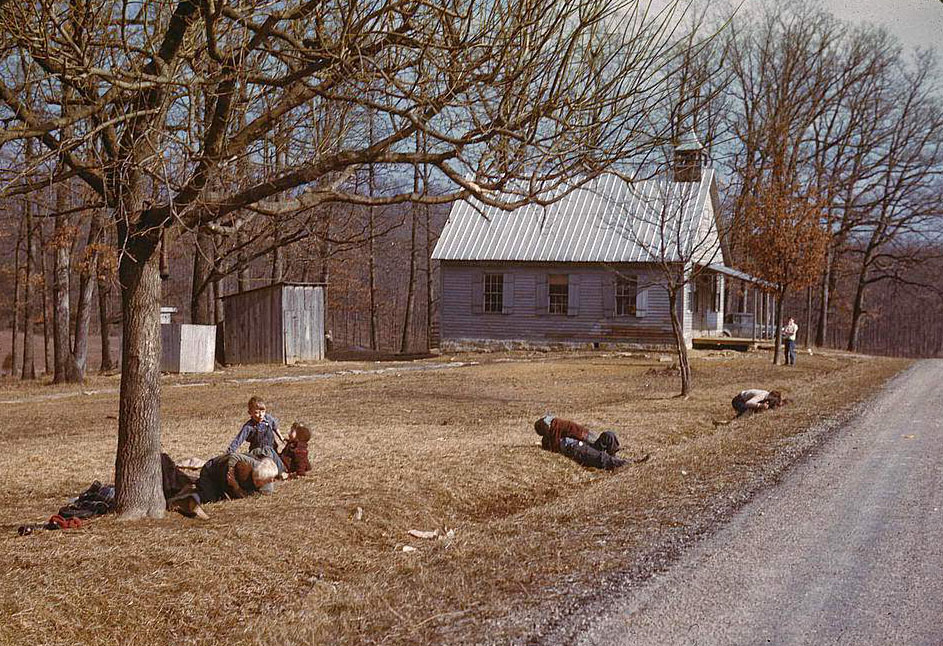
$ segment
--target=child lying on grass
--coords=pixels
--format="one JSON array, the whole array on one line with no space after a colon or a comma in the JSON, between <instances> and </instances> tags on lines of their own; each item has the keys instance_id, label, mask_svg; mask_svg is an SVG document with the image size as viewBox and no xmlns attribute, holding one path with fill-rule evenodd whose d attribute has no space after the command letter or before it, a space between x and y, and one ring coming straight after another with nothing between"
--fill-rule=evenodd
<instances>
[{"instance_id":1,"label":"child lying on grass","mask_svg":"<svg viewBox=\"0 0 943 646\"><path fill-rule=\"evenodd\" d=\"M615 457L620 448L617 436L610 430L596 436L583 426L575 422L555 417L549 414L534 422L535 431L541 436L541 446L546 450L563 454L584 466L608 470L614 470L628 464L627 460ZM646 456L634 462L644 462L650 456Z\"/></svg>"}]
</instances>

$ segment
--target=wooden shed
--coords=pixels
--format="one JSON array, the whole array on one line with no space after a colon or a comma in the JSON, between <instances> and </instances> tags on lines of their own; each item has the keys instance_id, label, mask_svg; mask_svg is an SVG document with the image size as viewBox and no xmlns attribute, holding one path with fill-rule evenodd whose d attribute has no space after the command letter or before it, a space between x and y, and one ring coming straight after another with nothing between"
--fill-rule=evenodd
<instances>
[{"instance_id":1,"label":"wooden shed","mask_svg":"<svg viewBox=\"0 0 943 646\"><path fill-rule=\"evenodd\" d=\"M213 372L215 367L216 325L201 325L169 323L161 324L162 360L161 370L165 372L176 373L200 373Z\"/></svg>"},{"instance_id":2,"label":"wooden shed","mask_svg":"<svg viewBox=\"0 0 943 646\"><path fill-rule=\"evenodd\" d=\"M231 364L262 363L281 363L290 364L299 361L322 360L325 356L325 288L323 284L283 282L223 297L224 315L224 362Z\"/></svg>"}]
</instances>

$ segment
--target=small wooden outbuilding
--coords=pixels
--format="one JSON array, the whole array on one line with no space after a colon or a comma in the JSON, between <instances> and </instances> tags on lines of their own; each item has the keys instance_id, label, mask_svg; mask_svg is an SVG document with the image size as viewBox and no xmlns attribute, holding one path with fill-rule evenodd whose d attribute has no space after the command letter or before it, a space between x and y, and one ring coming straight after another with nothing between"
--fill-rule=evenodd
<instances>
[{"instance_id":1,"label":"small wooden outbuilding","mask_svg":"<svg viewBox=\"0 0 943 646\"><path fill-rule=\"evenodd\" d=\"M223 297L224 317L224 360L230 364L263 363L278 363L291 364L299 361L322 360L325 356L325 288L324 284L283 282Z\"/></svg>"},{"instance_id":2,"label":"small wooden outbuilding","mask_svg":"<svg viewBox=\"0 0 943 646\"><path fill-rule=\"evenodd\" d=\"M214 372L215 365L216 325L204 325L182 324L169 322L161 324L162 360L162 371L172 373L203 373Z\"/></svg>"},{"instance_id":3,"label":"small wooden outbuilding","mask_svg":"<svg viewBox=\"0 0 943 646\"><path fill-rule=\"evenodd\" d=\"M161 370L168 373L202 373L213 372L215 368L216 325L181 324L173 321L179 309L173 306L162 306L160 310L161 322L161 343L162 347Z\"/></svg>"}]
</instances>

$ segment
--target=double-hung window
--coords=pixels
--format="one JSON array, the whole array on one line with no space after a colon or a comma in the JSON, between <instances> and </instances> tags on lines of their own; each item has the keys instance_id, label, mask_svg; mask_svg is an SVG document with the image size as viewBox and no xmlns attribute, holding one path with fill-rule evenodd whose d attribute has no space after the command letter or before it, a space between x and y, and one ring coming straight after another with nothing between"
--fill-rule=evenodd
<instances>
[{"instance_id":1,"label":"double-hung window","mask_svg":"<svg viewBox=\"0 0 943 646\"><path fill-rule=\"evenodd\" d=\"M489 273L484 275L484 288L483 292L484 300L484 313L502 313L504 300L504 278L503 274L497 274Z\"/></svg>"},{"instance_id":2,"label":"double-hung window","mask_svg":"<svg viewBox=\"0 0 943 646\"><path fill-rule=\"evenodd\" d=\"M548 287L549 303L548 310L549 314L560 314L567 315L569 306L569 291L568 276L565 274L550 274L548 277Z\"/></svg>"},{"instance_id":3,"label":"double-hung window","mask_svg":"<svg viewBox=\"0 0 943 646\"><path fill-rule=\"evenodd\" d=\"M636 309L638 290L638 277L634 276L620 276L616 278L615 289L615 316L634 316L636 313Z\"/></svg>"}]
</instances>

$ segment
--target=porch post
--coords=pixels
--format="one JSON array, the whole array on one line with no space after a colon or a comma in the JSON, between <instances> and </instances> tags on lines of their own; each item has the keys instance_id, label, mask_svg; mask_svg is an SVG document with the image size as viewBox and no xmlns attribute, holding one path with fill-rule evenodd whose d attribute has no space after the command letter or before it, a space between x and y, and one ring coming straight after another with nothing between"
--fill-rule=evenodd
<instances>
[{"instance_id":1,"label":"porch post","mask_svg":"<svg viewBox=\"0 0 943 646\"><path fill-rule=\"evenodd\" d=\"M753 314L751 322L752 338L754 342L757 340L757 331L758 311L757 290L753 287L752 312Z\"/></svg>"}]
</instances>

